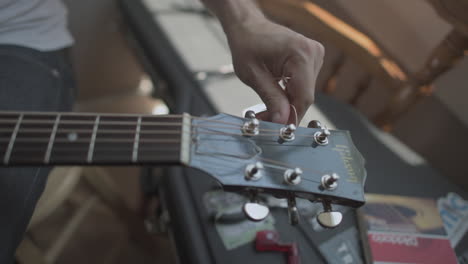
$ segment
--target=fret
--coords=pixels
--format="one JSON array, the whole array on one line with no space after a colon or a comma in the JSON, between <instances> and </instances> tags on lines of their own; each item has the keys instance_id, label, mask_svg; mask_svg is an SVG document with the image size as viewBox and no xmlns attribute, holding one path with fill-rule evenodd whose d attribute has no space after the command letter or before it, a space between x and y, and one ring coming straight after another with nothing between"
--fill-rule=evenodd
<instances>
[{"instance_id":1,"label":"fret","mask_svg":"<svg viewBox=\"0 0 468 264\"><path fill-rule=\"evenodd\" d=\"M53 124L48 122L41 122L44 121L56 120L56 115L24 113L22 121L15 139L15 142L11 152L9 163L12 164L28 164L32 162L40 163L44 164L44 160L52 131L53 129ZM37 123L36 126L48 132L43 132L35 133L30 131L33 122Z\"/></svg>"},{"instance_id":2,"label":"fret","mask_svg":"<svg viewBox=\"0 0 468 264\"><path fill-rule=\"evenodd\" d=\"M139 139L140 135L141 125L142 118L141 115L138 119L136 129L134 142L132 158L132 161L135 162L137 161L138 157Z\"/></svg>"},{"instance_id":3,"label":"fret","mask_svg":"<svg viewBox=\"0 0 468 264\"><path fill-rule=\"evenodd\" d=\"M59 114L58 114L55 121L52 132L51 133L45 156L44 161L44 163L48 164L50 160L50 157L52 149L56 135L61 115Z\"/></svg>"},{"instance_id":4,"label":"fret","mask_svg":"<svg viewBox=\"0 0 468 264\"><path fill-rule=\"evenodd\" d=\"M151 159L160 157L161 155L166 156L167 163L175 163L180 162L180 146L182 127L182 117L180 116L165 119L165 122L172 125L156 127L151 125L158 117L156 116L143 116L140 129L138 159L137 159L138 163L146 163L151 162Z\"/></svg>"},{"instance_id":5,"label":"fret","mask_svg":"<svg viewBox=\"0 0 468 264\"><path fill-rule=\"evenodd\" d=\"M16 137L18 133L20 126L24 116L24 114L20 114L17 121L14 129L9 142L7 149L5 153L4 160L4 164L6 165L9 163L11 154L12 152L13 146L15 142Z\"/></svg>"},{"instance_id":6,"label":"fret","mask_svg":"<svg viewBox=\"0 0 468 264\"><path fill-rule=\"evenodd\" d=\"M7 151L10 140L13 132L16 125L15 123L0 123L0 155L3 159L5 157L4 156ZM0 114L0 118L2 118L10 120L18 121L19 114Z\"/></svg>"},{"instance_id":7,"label":"fret","mask_svg":"<svg viewBox=\"0 0 468 264\"><path fill-rule=\"evenodd\" d=\"M96 137L97 136L97 132L99 124L100 116L98 116L100 115L96 116L95 122L94 124L93 131L90 143L89 148L87 159L88 163L91 163L92 161L94 149Z\"/></svg>"},{"instance_id":8,"label":"fret","mask_svg":"<svg viewBox=\"0 0 468 264\"><path fill-rule=\"evenodd\" d=\"M55 164L63 164L70 160L69 156L74 158L73 159L80 164L87 163L88 153L93 132L96 115L72 115L63 113L59 123L50 159L50 163Z\"/></svg>"},{"instance_id":9,"label":"fret","mask_svg":"<svg viewBox=\"0 0 468 264\"><path fill-rule=\"evenodd\" d=\"M132 162L133 151L135 142L135 133L138 122L138 116L117 117L111 116L102 116L96 138L94 158L93 162L108 162L115 163L119 162L128 164ZM108 131L121 130L128 131L125 133L112 133ZM109 150L117 148L119 149L115 151Z\"/></svg>"}]
</instances>

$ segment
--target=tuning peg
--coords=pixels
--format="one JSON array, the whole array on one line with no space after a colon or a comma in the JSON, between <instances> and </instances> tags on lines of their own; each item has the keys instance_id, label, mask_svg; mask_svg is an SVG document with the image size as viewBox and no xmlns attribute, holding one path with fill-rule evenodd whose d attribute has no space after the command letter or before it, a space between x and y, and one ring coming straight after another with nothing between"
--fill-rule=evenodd
<instances>
[{"instance_id":1,"label":"tuning peg","mask_svg":"<svg viewBox=\"0 0 468 264\"><path fill-rule=\"evenodd\" d=\"M262 163L260 162L255 162L257 163L247 165L244 174L246 180L256 181L260 179L263 175L262 171L264 167Z\"/></svg>"},{"instance_id":2,"label":"tuning peg","mask_svg":"<svg viewBox=\"0 0 468 264\"><path fill-rule=\"evenodd\" d=\"M246 110L244 117L247 118L252 119L256 118L256 113L254 111L250 110L248 110L247 112Z\"/></svg>"},{"instance_id":3,"label":"tuning peg","mask_svg":"<svg viewBox=\"0 0 468 264\"><path fill-rule=\"evenodd\" d=\"M244 136L253 136L258 135L259 131L259 125L260 123L258 119L256 118L251 118L244 123L242 127L242 131Z\"/></svg>"},{"instance_id":4,"label":"tuning peg","mask_svg":"<svg viewBox=\"0 0 468 264\"><path fill-rule=\"evenodd\" d=\"M294 169L287 169L284 174L284 179L286 183L292 185L296 185L300 183L301 181L301 176L303 173L303 172L300 168L296 168Z\"/></svg>"},{"instance_id":5,"label":"tuning peg","mask_svg":"<svg viewBox=\"0 0 468 264\"><path fill-rule=\"evenodd\" d=\"M314 139L317 144L322 145L327 145L329 142L328 138L330 135L331 134L329 130L326 126L322 126L324 127L321 127L322 131L319 131L314 134Z\"/></svg>"},{"instance_id":6,"label":"tuning peg","mask_svg":"<svg viewBox=\"0 0 468 264\"><path fill-rule=\"evenodd\" d=\"M260 204L258 201L258 191L256 190L250 190L249 193L250 201L245 203L243 206L243 211L247 218L251 220L252 221L261 221L265 219L269 214L270 210L269 209L266 205Z\"/></svg>"},{"instance_id":7,"label":"tuning peg","mask_svg":"<svg viewBox=\"0 0 468 264\"><path fill-rule=\"evenodd\" d=\"M288 200L288 211L289 223L292 225L296 225L299 223L300 219L300 215L298 209L296 205L296 201L294 197L289 197Z\"/></svg>"},{"instance_id":8,"label":"tuning peg","mask_svg":"<svg viewBox=\"0 0 468 264\"><path fill-rule=\"evenodd\" d=\"M330 203L326 202L323 202L324 210L324 211L318 214L317 217L317 221L322 227L327 228L334 228L338 226L339 226L342 221L343 217L342 213L337 211L333 211Z\"/></svg>"},{"instance_id":9,"label":"tuning peg","mask_svg":"<svg viewBox=\"0 0 468 264\"><path fill-rule=\"evenodd\" d=\"M294 124L290 124L280 129L280 138L284 140L285 141L292 141L295 139L295 135L294 133L296 130L297 129L295 125Z\"/></svg>"},{"instance_id":10,"label":"tuning peg","mask_svg":"<svg viewBox=\"0 0 468 264\"><path fill-rule=\"evenodd\" d=\"M320 128L321 130L322 126L322 125L320 121L316 120L313 120L309 122L308 127L311 128Z\"/></svg>"},{"instance_id":11,"label":"tuning peg","mask_svg":"<svg viewBox=\"0 0 468 264\"><path fill-rule=\"evenodd\" d=\"M243 211L247 217L249 219L253 221L261 221L265 219L269 214L270 211L268 207L264 205L251 201L253 202L248 202L244 204L243 209Z\"/></svg>"},{"instance_id":12,"label":"tuning peg","mask_svg":"<svg viewBox=\"0 0 468 264\"><path fill-rule=\"evenodd\" d=\"M325 189L329 190L333 190L337 188L338 184L338 180L340 179L339 175L335 173L333 173L330 175L327 174L322 176L321 181L321 186Z\"/></svg>"}]
</instances>

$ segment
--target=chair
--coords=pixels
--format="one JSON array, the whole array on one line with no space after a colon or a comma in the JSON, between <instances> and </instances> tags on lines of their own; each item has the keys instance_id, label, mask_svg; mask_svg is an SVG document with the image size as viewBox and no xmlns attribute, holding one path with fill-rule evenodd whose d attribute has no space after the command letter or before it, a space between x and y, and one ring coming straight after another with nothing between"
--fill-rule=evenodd
<instances>
[{"instance_id":1,"label":"chair","mask_svg":"<svg viewBox=\"0 0 468 264\"><path fill-rule=\"evenodd\" d=\"M336 84L341 72L352 72L360 76L355 78L353 83L346 83L346 88L354 92L346 99L350 103L361 108L364 113L383 129L391 131L396 121L423 98L432 94L434 90L433 82L464 56L464 50L468 48L467 20L460 9L467 10L466 1L451 1L452 6L441 0L419 1L387 1L376 3L372 1L332 1L282 0L259 0L258 2L266 14L279 23L284 24L312 38L317 39L333 46L336 54L325 64L319 85L326 93L334 93L337 89ZM367 106L358 103L372 92L374 104L366 100ZM436 15L436 11L453 24L449 24ZM427 15L412 16L414 9ZM431 30L431 34L417 34L418 29L424 32ZM354 69L357 64L363 70L359 72ZM324 6L334 11L332 15ZM451 12L457 9L456 16Z\"/></svg>"}]
</instances>

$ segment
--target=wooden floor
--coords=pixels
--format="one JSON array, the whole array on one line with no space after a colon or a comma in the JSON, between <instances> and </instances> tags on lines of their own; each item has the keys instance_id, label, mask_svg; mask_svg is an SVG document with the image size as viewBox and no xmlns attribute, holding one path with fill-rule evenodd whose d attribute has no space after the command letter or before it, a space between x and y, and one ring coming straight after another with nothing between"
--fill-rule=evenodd
<instances>
[{"instance_id":1,"label":"wooden floor","mask_svg":"<svg viewBox=\"0 0 468 264\"><path fill-rule=\"evenodd\" d=\"M56 263L79 264L84 263L93 264L116 263L114 264L135 263L147 264L164 263L175 263L173 252L167 236L163 235L150 235L153 242L144 249L133 242L125 225L113 214L111 210L102 203L98 201L92 208L78 228L73 237L58 257ZM54 241L65 225L76 208L76 204L84 200L91 194L89 188L84 185L79 185L73 195L73 203L64 204L42 223L31 230L30 235L34 242L42 249L47 249ZM138 168L109 168L116 180L116 183L121 187L122 193L128 198L139 197L139 192L134 188L127 188L125 187L138 185ZM153 249L150 253L148 248Z\"/></svg>"}]
</instances>

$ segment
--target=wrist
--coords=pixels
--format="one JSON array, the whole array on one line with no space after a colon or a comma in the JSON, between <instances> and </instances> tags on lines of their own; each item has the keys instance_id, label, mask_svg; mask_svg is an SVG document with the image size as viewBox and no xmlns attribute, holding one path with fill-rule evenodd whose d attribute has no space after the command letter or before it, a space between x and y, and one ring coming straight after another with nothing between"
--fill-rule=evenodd
<instances>
[{"instance_id":1,"label":"wrist","mask_svg":"<svg viewBox=\"0 0 468 264\"><path fill-rule=\"evenodd\" d=\"M251 26L266 21L266 19L262 12L256 4L254 0L202 0L205 4L217 17L222 25L223 28L228 37L231 34L235 32L243 29L247 29Z\"/></svg>"}]
</instances>

